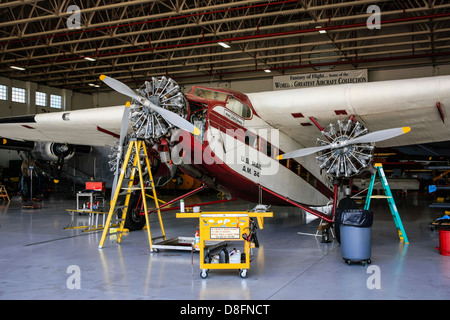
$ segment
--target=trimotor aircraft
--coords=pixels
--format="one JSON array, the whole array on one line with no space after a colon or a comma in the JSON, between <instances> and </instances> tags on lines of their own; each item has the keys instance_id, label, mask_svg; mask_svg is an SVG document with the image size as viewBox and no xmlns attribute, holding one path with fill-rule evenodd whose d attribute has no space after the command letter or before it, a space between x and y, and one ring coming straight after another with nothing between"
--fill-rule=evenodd
<instances>
[{"instance_id":1,"label":"trimotor aircraft","mask_svg":"<svg viewBox=\"0 0 450 320\"><path fill-rule=\"evenodd\" d=\"M50 113L0 119L0 136L13 140L63 144L70 149L72 145L112 146L111 167L116 177L127 142L133 139L144 139L149 151L169 176L178 170L231 197L238 198L260 204L272 205L295 205L328 221L333 222L333 216L319 209L337 201L342 195L337 187L344 180L358 175L370 169L375 147L390 147L411 145L449 140L450 130L446 117L450 109L450 76L441 76L401 80L372 82L272 91L246 94L229 89L194 86L189 93L183 93L179 85L172 79L164 77L152 78L135 91L116 79L101 75L101 79L107 86L131 98L129 105Z\"/></svg>"}]
</instances>

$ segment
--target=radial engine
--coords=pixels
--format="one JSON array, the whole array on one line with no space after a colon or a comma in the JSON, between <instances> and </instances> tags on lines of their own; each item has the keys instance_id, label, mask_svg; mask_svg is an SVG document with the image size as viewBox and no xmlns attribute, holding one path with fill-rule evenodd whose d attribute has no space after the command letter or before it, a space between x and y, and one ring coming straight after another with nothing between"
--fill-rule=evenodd
<instances>
[{"instance_id":1,"label":"radial engine","mask_svg":"<svg viewBox=\"0 0 450 320\"><path fill-rule=\"evenodd\" d=\"M326 170L326 173L335 178L348 178L357 175L369 167L375 146L374 143L368 143L346 144L345 142L351 140L368 133L368 129L361 123L350 119L345 121L338 120L336 124L331 124L322 131L322 138L317 138L316 146L326 146L332 144L337 145L337 147L320 152L316 158L320 165L321 169Z\"/></svg>"}]
</instances>

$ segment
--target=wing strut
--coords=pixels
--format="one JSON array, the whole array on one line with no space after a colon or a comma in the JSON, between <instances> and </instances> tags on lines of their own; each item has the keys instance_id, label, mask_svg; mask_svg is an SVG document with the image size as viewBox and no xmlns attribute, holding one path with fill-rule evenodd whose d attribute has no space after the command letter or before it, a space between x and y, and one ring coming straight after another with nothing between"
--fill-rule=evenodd
<instances>
[{"instance_id":1,"label":"wing strut","mask_svg":"<svg viewBox=\"0 0 450 320\"><path fill-rule=\"evenodd\" d=\"M302 204L283 196L278 194L271 190L266 188L266 187L259 185L259 188L293 205L299 208L320 218L328 222L332 223L334 222L334 218L335 210L337 203L336 204L337 196L337 185L335 185L335 193L333 207L332 215L330 216Z\"/></svg>"}]
</instances>

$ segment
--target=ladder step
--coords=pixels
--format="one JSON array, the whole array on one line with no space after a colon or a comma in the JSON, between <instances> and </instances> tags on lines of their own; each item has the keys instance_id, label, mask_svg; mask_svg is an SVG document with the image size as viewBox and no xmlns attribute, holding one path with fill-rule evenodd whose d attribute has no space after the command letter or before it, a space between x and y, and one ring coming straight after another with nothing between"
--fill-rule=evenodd
<instances>
[{"instance_id":1,"label":"ladder step","mask_svg":"<svg viewBox=\"0 0 450 320\"><path fill-rule=\"evenodd\" d=\"M125 187L127 188L120 188L123 190L131 190L129 191L137 190L141 190L141 187L133 187L129 188ZM149 190L153 189L153 187L145 187L144 190Z\"/></svg>"},{"instance_id":2,"label":"ladder step","mask_svg":"<svg viewBox=\"0 0 450 320\"><path fill-rule=\"evenodd\" d=\"M390 196L376 195L372 195L371 198L374 199L389 199L393 197Z\"/></svg>"}]
</instances>

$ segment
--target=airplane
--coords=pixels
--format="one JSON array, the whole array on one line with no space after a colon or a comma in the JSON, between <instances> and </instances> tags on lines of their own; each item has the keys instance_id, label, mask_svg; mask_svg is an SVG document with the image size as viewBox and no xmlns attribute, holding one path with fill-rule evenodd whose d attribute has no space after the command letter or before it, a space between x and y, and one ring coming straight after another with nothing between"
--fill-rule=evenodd
<instances>
[{"instance_id":1,"label":"airplane","mask_svg":"<svg viewBox=\"0 0 450 320\"><path fill-rule=\"evenodd\" d=\"M64 162L73 158L75 154L89 154L92 150L91 146L85 145L69 145L65 143L45 142L41 142L17 140L8 139L4 138L0 138L0 149L15 150L20 153L23 152L26 159L31 158L43 162L47 162L53 164L52 169L52 175L55 181L58 182L61 176L63 166ZM1 124L6 119L0 119Z\"/></svg>"},{"instance_id":2,"label":"airplane","mask_svg":"<svg viewBox=\"0 0 450 320\"><path fill-rule=\"evenodd\" d=\"M116 177L126 141L133 139L145 139L149 151L157 157L170 174L178 170L225 194L229 198L237 198L260 204L275 205L294 205L327 221L333 222L334 211L323 211L344 196L339 184L370 169L375 147L390 147L411 145L449 140L450 126L445 121L450 108L450 76L444 76L294 89L246 94L229 89L194 86L189 93L183 93L179 85L171 78L155 77L136 90L115 79L103 75L99 78L111 88L131 98L131 103L121 106L59 112L0 119L0 136L14 140L71 145L112 146L111 164Z\"/></svg>"}]
</instances>

